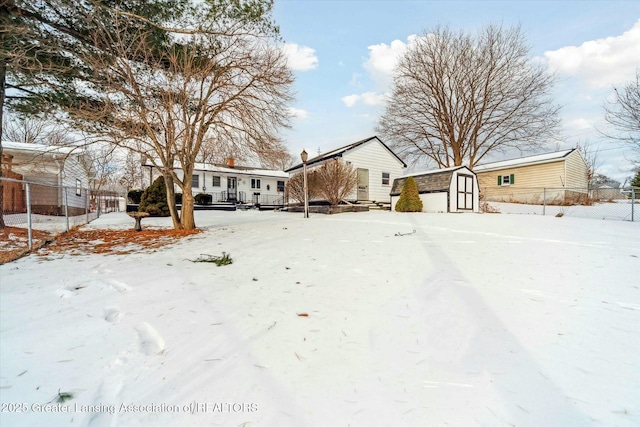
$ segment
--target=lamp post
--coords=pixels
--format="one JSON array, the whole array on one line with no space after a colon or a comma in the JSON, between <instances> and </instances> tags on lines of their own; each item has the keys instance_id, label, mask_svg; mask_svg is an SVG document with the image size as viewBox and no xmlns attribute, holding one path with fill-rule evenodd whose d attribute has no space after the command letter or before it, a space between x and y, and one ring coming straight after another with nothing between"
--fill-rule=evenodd
<instances>
[{"instance_id":1,"label":"lamp post","mask_svg":"<svg viewBox=\"0 0 640 427\"><path fill-rule=\"evenodd\" d=\"M301 154L301 158L303 163L303 173L304 207L304 218L309 218L308 192L307 173L306 167L306 163L308 158L308 154L304 148Z\"/></svg>"}]
</instances>

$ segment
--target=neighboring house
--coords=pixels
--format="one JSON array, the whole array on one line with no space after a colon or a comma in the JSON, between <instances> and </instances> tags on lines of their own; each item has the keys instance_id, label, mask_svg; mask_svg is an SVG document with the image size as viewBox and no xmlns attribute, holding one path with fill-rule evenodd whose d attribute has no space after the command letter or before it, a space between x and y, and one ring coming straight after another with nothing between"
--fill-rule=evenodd
<instances>
[{"instance_id":1,"label":"neighboring house","mask_svg":"<svg viewBox=\"0 0 640 427\"><path fill-rule=\"evenodd\" d=\"M289 178L289 174L285 172L244 166L235 165L234 159L229 158L226 165L214 164L196 163L192 179L192 189L194 196L201 193L212 195L212 203L241 203L254 205L261 207L283 206L285 202L285 185ZM182 172L181 168L175 168L176 175L182 180ZM159 176L158 172L154 169L154 176ZM176 192L181 191L176 185Z\"/></svg>"},{"instance_id":2,"label":"neighboring house","mask_svg":"<svg viewBox=\"0 0 640 427\"><path fill-rule=\"evenodd\" d=\"M357 189L345 199L349 201L359 201L388 202L390 189L394 179L402 176L407 165L386 145L378 137L374 136L336 149L309 159L307 163L308 170L320 166L326 161L333 159L339 159L351 165L357 171L358 181ZM292 174L303 171L303 164L301 163L285 171Z\"/></svg>"},{"instance_id":3,"label":"neighboring house","mask_svg":"<svg viewBox=\"0 0 640 427\"><path fill-rule=\"evenodd\" d=\"M83 160L84 153L82 149L75 147L62 147L33 144L9 142L2 141L3 157L2 161L3 176L23 180L41 185L30 185L31 207L32 214L65 215L65 200L68 207L67 214L72 215L84 214L89 204L88 194L86 190L89 186L90 177ZM24 184L7 184L3 193L12 193L10 197L14 200L12 205L3 205L5 211L26 212L26 206L17 200L24 200L25 188Z\"/></svg>"},{"instance_id":4,"label":"neighboring house","mask_svg":"<svg viewBox=\"0 0 640 427\"><path fill-rule=\"evenodd\" d=\"M477 177L475 173L465 166L458 166L450 168L436 170L411 174L394 180L390 194L391 200L391 209L394 210L404 185L409 176L414 177L423 206L423 212L442 213L479 212L479 194Z\"/></svg>"},{"instance_id":5,"label":"neighboring house","mask_svg":"<svg viewBox=\"0 0 640 427\"><path fill-rule=\"evenodd\" d=\"M588 192L588 167L585 161L577 149L571 149L562 151L524 157L479 165L474 167L482 194L486 200L497 201L511 201L524 203L565 202L587 196Z\"/></svg>"}]
</instances>

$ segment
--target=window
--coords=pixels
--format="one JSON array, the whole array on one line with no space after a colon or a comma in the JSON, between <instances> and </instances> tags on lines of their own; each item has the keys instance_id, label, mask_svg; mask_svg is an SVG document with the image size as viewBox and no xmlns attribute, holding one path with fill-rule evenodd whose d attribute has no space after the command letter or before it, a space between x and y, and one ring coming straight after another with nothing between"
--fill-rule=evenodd
<instances>
[{"instance_id":1,"label":"window","mask_svg":"<svg viewBox=\"0 0 640 427\"><path fill-rule=\"evenodd\" d=\"M386 172L382 172L382 184L385 185L389 185L390 179L390 173Z\"/></svg>"},{"instance_id":2,"label":"window","mask_svg":"<svg viewBox=\"0 0 640 427\"><path fill-rule=\"evenodd\" d=\"M212 186L215 187L220 187L221 185L221 177L219 176L213 176L212 179Z\"/></svg>"},{"instance_id":3,"label":"window","mask_svg":"<svg viewBox=\"0 0 640 427\"><path fill-rule=\"evenodd\" d=\"M81 181L78 179L76 179L76 194L77 196L81 196Z\"/></svg>"},{"instance_id":4,"label":"window","mask_svg":"<svg viewBox=\"0 0 640 427\"><path fill-rule=\"evenodd\" d=\"M285 188L285 182L283 181L277 181L277 191L280 192L284 192Z\"/></svg>"},{"instance_id":5,"label":"window","mask_svg":"<svg viewBox=\"0 0 640 427\"><path fill-rule=\"evenodd\" d=\"M193 175L192 178L192 188L199 188L199 175Z\"/></svg>"},{"instance_id":6,"label":"window","mask_svg":"<svg viewBox=\"0 0 640 427\"><path fill-rule=\"evenodd\" d=\"M514 178L514 174L509 174L511 175L506 175L498 176L498 185L501 186L507 186L515 183Z\"/></svg>"},{"instance_id":7,"label":"window","mask_svg":"<svg viewBox=\"0 0 640 427\"><path fill-rule=\"evenodd\" d=\"M251 188L254 189L260 189L261 187L261 181L260 179L256 179L252 178L251 181Z\"/></svg>"}]
</instances>

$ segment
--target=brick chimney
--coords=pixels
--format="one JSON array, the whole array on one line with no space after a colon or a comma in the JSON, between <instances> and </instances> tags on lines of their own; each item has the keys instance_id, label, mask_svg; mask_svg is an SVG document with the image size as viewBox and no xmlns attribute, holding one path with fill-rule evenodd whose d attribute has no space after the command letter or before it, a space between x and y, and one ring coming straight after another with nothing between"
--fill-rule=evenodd
<instances>
[{"instance_id":1,"label":"brick chimney","mask_svg":"<svg viewBox=\"0 0 640 427\"><path fill-rule=\"evenodd\" d=\"M233 157L229 157L227 160L227 166L231 168L234 168L235 162L234 164L234 159Z\"/></svg>"}]
</instances>

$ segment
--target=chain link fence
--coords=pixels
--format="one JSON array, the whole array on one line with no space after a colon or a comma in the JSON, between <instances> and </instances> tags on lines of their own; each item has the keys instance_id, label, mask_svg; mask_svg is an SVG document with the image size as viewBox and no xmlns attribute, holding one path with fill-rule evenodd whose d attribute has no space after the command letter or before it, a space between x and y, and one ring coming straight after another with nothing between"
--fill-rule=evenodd
<instances>
[{"instance_id":1,"label":"chain link fence","mask_svg":"<svg viewBox=\"0 0 640 427\"><path fill-rule=\"evenodd\" d=\"M616 188L603 187L595 188L578 188L518 187L514 186L506 186L484 187L480 188L481 208L484 212L562 216L612 220L640 221L640 187Z\"/></svg>"},{"instance_id":2,"label":"chain link fence","mask_svg":"<svg viewBox=\"0 0 640 427\"><path fill-rule=\"evenodd\" d=\"M2 217L5 227L3 232L0 236L0 251L23 244L30 251L36 243L53 238L57 234L68 231L75 227L88 223L104 213L118 211L126 209L125 198L115 192L103 191L95 191L80 187L56 186L2 177L0 181L0 197L2 197Z\"/></svg>"}]
</instances>

